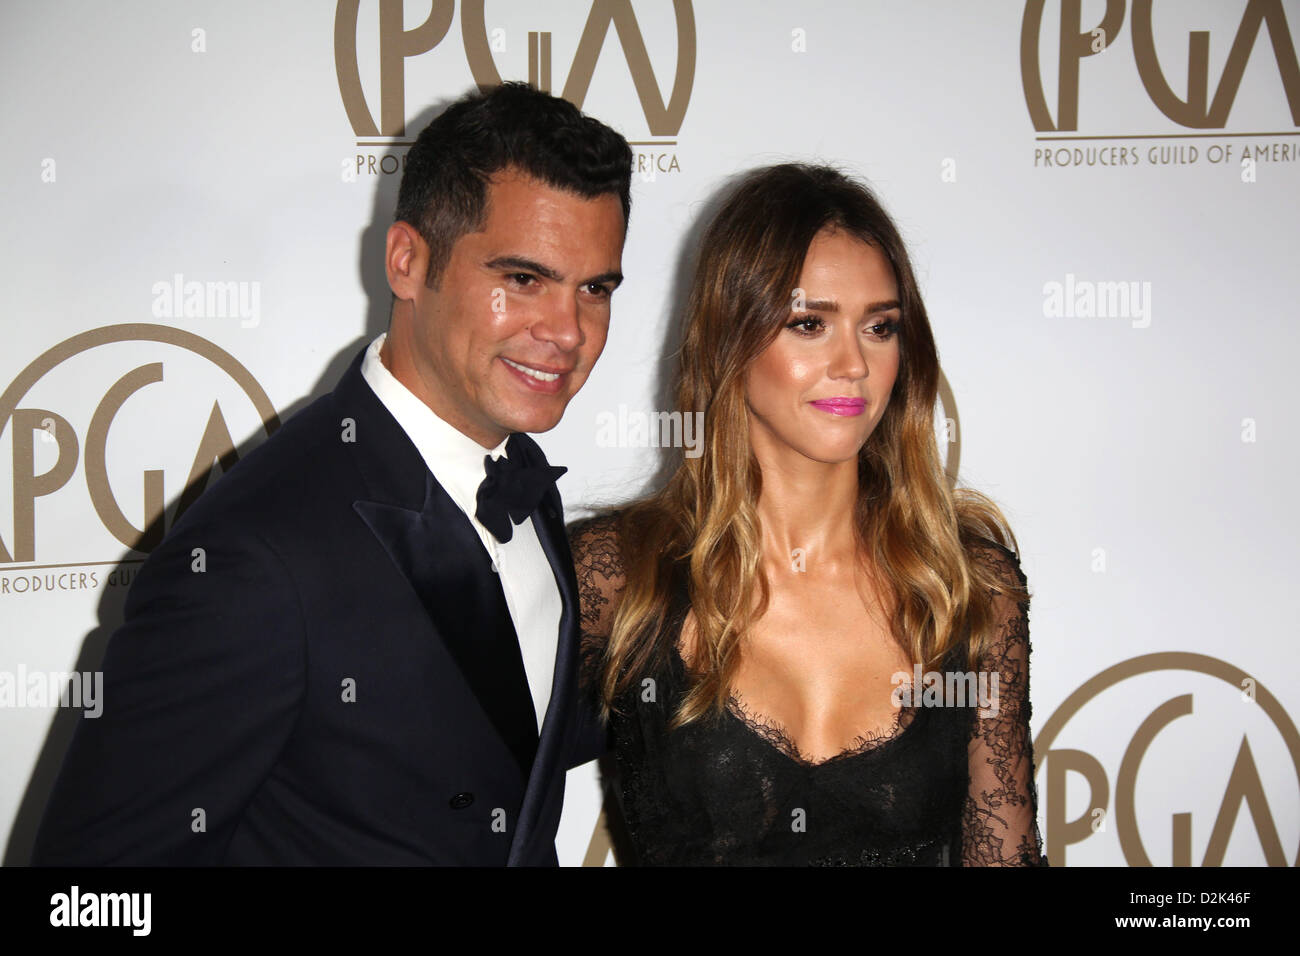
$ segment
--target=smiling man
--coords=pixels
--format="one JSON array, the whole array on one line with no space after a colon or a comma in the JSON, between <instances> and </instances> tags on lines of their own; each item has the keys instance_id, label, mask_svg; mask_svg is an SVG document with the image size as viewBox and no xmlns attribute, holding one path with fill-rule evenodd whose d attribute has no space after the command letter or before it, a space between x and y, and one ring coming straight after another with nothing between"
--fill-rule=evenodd
<instances>
[{"instance_id":1,"label":"smiling man","mask_svg":"<svg viewBox=\"0 0 1300 956\"><path fill-rule=\"evenodd\" d=\"M565 102L518 83L458 100L424 130L410 149L384 257L393 299L390 328L357 357L334 391L298 414L198 499L147 561L128 597L125 622L106 649L103 716L79 725L39 832L34 864L386 864L553 865L566 769L594 757L577 705L577 587L553 468L527 433L553 429L605 346L629 211L631 151L622 137Z\"/></svg>"}]
</instances>

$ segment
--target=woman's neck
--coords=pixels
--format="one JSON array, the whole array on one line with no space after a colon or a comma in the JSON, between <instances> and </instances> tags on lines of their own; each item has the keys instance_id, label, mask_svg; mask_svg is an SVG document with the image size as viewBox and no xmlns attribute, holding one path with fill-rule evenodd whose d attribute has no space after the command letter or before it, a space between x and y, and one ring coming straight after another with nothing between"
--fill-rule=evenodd
<instances>
[{"instance_id":1,"label":"woman's neck","mask_svg":"<svg viewBox=\"0 0 1300 956\"><path fill-rule=\"evenodd\" d=\"M858 546L854 528L854 518L858 489L858 476L856 459L832 465L800 457L760 463L762 470L762 489L757 507L762 533L763 558L769 565L778 567L797 562L800 556L807 560L853 560Z\"/></svg>"}]
</instances>

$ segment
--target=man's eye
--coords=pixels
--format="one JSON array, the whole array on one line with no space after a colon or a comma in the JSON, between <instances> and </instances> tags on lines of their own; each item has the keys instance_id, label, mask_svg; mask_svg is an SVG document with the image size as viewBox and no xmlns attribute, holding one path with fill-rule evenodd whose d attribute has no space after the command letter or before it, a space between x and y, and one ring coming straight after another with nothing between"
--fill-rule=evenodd
<instances>
[{"instance_id":1,"label":"man's eye","mask_svg":"<svg viewBox=\"0 0 1300 956\"><path fill-rule=\"evenodd\" d=\"M606 298L612 295L612 290L609 286L599 283L590 283L585 286L585 290L588 294L599 297Z\"/></svg>"},{"instance_id":2,"label":"man's eye","mask_svg":"<svg viewBox=\"0 0 1300 956\"><path fill-rule=\"evenodd\" d=\"M509 276L511 281L518 285L528 285L536 281L536 278L530 274L524 273L517 273Z\"/></svg>"}]
</instances>

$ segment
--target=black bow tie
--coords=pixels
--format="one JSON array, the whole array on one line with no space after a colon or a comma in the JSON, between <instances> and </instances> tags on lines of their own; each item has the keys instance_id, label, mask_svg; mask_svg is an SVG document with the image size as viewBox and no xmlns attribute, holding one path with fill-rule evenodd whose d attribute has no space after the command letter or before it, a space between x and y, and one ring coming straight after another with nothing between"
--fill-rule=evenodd
<instances>
[{"instance_id":1,"label":"black bow tie","mask_svg":"<svg viewBox=\"0 0 1300 956\"><path fill-rule=\"evenodd\" d=\"M547 492L568 468L549 465L541 449L527 435L515 434L508 439L504 456L494 461L489 454L484 460L486 474L477 491L475 518L501 543L509 542L513 535L513 524L520 524L531 515Z\"/></svg>"}]
</instances>

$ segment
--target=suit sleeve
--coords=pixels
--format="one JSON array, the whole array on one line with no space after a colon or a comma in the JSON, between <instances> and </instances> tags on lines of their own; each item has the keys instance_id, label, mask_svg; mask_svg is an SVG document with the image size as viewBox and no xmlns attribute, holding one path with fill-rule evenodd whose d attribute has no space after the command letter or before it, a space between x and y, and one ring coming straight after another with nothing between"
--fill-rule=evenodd
<instances>
[{"instance_id":1,"label":"suit sleeve","mask_svg":"<svg viewBox=\"0 0 1300 956\"><path fill-rule=\"evenodd\" d=\"M99 718L81 717L37 835L32 861L34 865L218 865L242 815L292 733L305 683L305 636L297 593L284 562L266 542L207 524L169 536L144 565L127 598L124 624L110 638L103 665L103 707Z\"/></svg>"}]
</instances>

